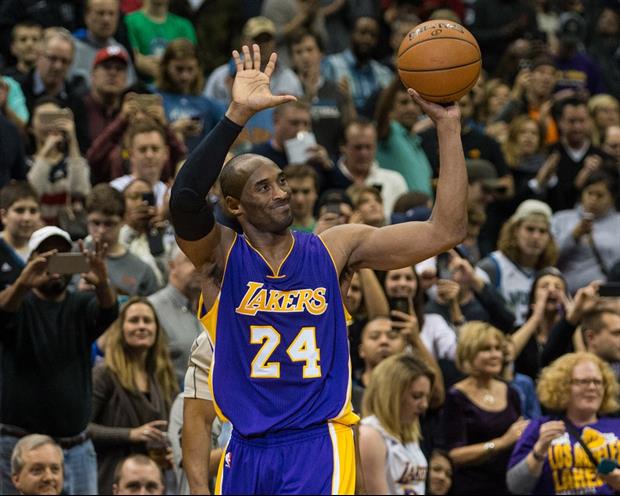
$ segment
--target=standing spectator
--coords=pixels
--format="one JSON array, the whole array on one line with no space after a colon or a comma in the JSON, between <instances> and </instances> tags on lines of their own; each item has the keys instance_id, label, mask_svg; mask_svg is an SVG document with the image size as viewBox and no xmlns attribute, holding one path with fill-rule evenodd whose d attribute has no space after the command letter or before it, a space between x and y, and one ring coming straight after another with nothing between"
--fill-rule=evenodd
<instances>
[{"instance_id":1,"label":"standing spectator","mask_svg":"<svg viewBox=\"0 0 620 496\"><path fill-rule=\"evenodd\" d=\"M142 9L136 11L129 14L124 18L130 43L132 47L137 69L140 75L148 81L152 81L158 74L162 56L168 43L179 38L185 38L196 44L196 33L190 21L169 12L169 0L144 0Z\"/></svg>"},{"instance_id":2,"label":"standing spectator","mask_svg":"<svg viewBox=\"0 0 620 496\"><path fill-rule=\"evenodd\" d=\"M116 318L118 311L115 295L109 285L102 251L85 252L90 270L82 276L95 288L94 293L75 293L67 289L71 275L51 274L47 272L48 261L55 252L69 252L72 244L68 233L55 227L47 226L34 232L29 242L32 256L15 283L0 293L0 313L3 323L0 333L2 348L2 395L0 399L0 448L2 452L0 458L1 494L15 494L8 477L11 472L8 465L10 454L19 439L31 433L42 433L51 436L63 448L65 457L65 482L64 491L68 494L97 494L96 463L93 446L86 431L90 416L91 380L91 345Z\"/></svg>"},{"instance_id":3,"label":"standing spectator","mask_svg":"<svg viewBox=\"0 0 620 496\"><path fill-rule=\"evenodd\" d=\"M202 95L204 80L196 46L186 39L178 39L173 41L167 46L162 58L156 81L157 90L162 97L165 111L172 130L176 132L180 140L185 141L189 151L193 150L201 140L211 130L224 114L225 109L222 104Z\"/></svg>"},{"instance_id":4,"label":"standing spectator","mask_svg":"<svg viewBox=\"0 0 620 496\"><path fill-rule=\"evenodd\" d=\"M521 418L520 400L517 392L496 378L501 372L503 359L502 348L503 335L500 331L483 322L471 322L461 328L457 353L457 367L468 376L453 386L448 393L443 413L443 432L450 456L455 465L454 482L454 491L459 494L509 494L506 485L506 465L510 456L510 451L529 422Z\"/></svg>"},{"instance_id":5,"label":"standing spectator","mask_svg":"<svg viewBox=\"0 0 620 496\"><path fill-rule=\"evenodd\" d=\"M165 494L165 482L161 468L151 459L141 454L130 455L119 463L114 472L114 482L112 488L112 494L116 495L139 494L143 494L143 492L137 493L135 491L143 491L147 494L152 495L161 495Z\"/></svg>"},{"instance_id":6,"label":"standing spectator","mask_svg":"<svg viewBox=\"0 0 620 496\"><path fill-rule=\"evenodd\" d=\"M311 166L303 165L293 165L287 166L284 170L289 187L291 191L290 201L293 220L292 229L305 232L313 232L316 224L316 220L314 216L314 208L318 197L319 183L319 178L317 173Z\"/></svg>"},{"instance_id":7,"label":"standing spectator","mask_svg":"<svg viewBox=\"0 0 620 496\"><path fill-rule=\"evenodd\" d=\"M39 198L29 183L24 181L11 183L0 190L0 213L3 229L0 233L0 291L14 283L26 264L30 253L28 243L33 232L40 227L41 222Z\"/></svg>"},{"instance_id":8,"label":"standing spectator","mask_svg":"<svg viewBox=\"0 0 620 496\"><path fill-rule=\"evenodd\" d=\"M337 83L347 79L357 111L361 112L364 108L369 97L378 90L387 87L393 79L392 70L372 58L379 42L380 27L378 22L374 17L362 16L355 19L351 36L351 46L345 51L327 56L324 62L323 75L328 79Z\"/></svg>"},{"instance_id":9,"label":"standing spectator","mask_svg":"<svg viewBox=\"0 0 620 496\"><path fill-rule=\"evenodd\" d=\"M588 52L601 69L601 74L603 82L609 93L620 99L620 12L616 6L615 10L611 2L607 5L604 5L599 14L592 40L588 47Z\"/></svg>"},{"instance_id":10,"label":"standing spectator","mask_svg":"<svg viewBox=\"0 0 620 496\"><path fill-rule=\"evenodd\" d=\"M433 383L436 379L434 374L423 362L411 355L399 354L386 359L374 369L363 399L363 418L359 436L360 468L367 491L373 494L425 494L425 485L428 468L428 464L419 443L421 438L420 417L424 415L428 407Z\"/></svg>"},{"instance_id":11,"label":"standing spectator","mask_svg":"<svg viewBox=\"0 0 620 496\"><path fill-rule=\"evenodd\" d=\"M201 289L199 275L195 268L187 257L175 244L171 251L169 259L168 284L162 289L148 298L151 303L166 334L170 356L175 370L178 384L182 384L187 368L192 344L195 340L204 330L196 316Z\"/></svg>"},{"instance_id":12,"label":"standing spectator","mask_svg":"<svg viewBox=\"0 0 620 496\"><path fill-rule=\"evenodd\" d=\"M559 248L558 268L563 272L567 280L569 292L573 293L594 280L605 280L613 263L620 258L620 245L617 240L620 232L620 214L614 209L614 203L618 190L618 177L601 169L590 174L581 193L581 204L574 209L557 212L552 220L552 231Z\"/></svg>"},{"instance_id":13,"label":"standing spectator","mask_svg":"<svg viewBox=\"0 0 620 496\"><path fill-rule=\"evenodd\" d=\"M52 98L44 97L33 107L32 130L35 140L35 151L31 159L31 165L27 178L40 197L42 219L49 224L57 223L60 210L65 206L83 202L90 189L89 167L85 159L81 156L76 134L76 124L71 111Z\"/></svg>"},{"instance_id":14,"label":"standing spectator","mask_svg":"<svg viewBox=\"0 0 620 496\"><path fill-rule=\"evenodd\" d=\"M122 47L114 45L102 49L97 52L91 65L92 69L90 73L91 83L91 90L83 99L88 119L89 140L92 144L116 118L121 111L122 95L127 86L129 58L128 54ZM92 180L94 184L100 182L97 175L93 174Z\"/></svg>"},{"instance_id":15,"label":"standing spectator","mask_svg":"<svg viewBox=\"0 0 620 496\"><path fill-rule=\"evenodd\" d=\"M354 212L349 222L357 222L376 227L381 227L385 225L386 221L383 209L383 201L380 192L374 186L358 185L353 185L346 190L353 202L354 208Z\"/></svg>"},{"instance_id":16,"label":"standing spectator","mask_svg":"<svg viewBox=\"0 0 620 496\"><path fill-rule=\"evenodd\" d=\"M113 37L117 33L119 21L119 0L86 0L84 18L86 29L82 39L75 39L75 54L72 66L70 70L70 75L81 75L89 86L92 85L91 76L91 71L96 64L95 59L100 50L114 47L125 53L126 48ZM126 60L127 84L132 86L136 81L136 73L128 56Z\"/></svg>"},{"instance_id":17,"label":"standing spectator","mask_svg":"<svg viewBox=\"0 0 620 496\"><path fill-rule=\"evenodd\" d=\"M536 271L554 264L557 258L557 248L550 233L552 212L547 204L536 200L525 200L501 229L497 250L479 262L478 267L483 271L479 274L499 290L515 317L515 325L520 325L524 322L529 310L528 305L528 299Z\"/></svg>"},{"instance_id":18,"label":"standing spectator","mask_svg":"<svg viewBox=\"0 0 620 496\"><path fill-rule=\"evenodd\" d=\"M85 207L87 218L89 236L86 240L87 244L106 244L108 247L105 260L110 282L118 294L130 296L149 296L159 289L158 279L150 266L128 250L119 240L120 232L125 214L125 200L122 193L107 184L101 184L94 187L90 194L86 199Z\"/></svg>"},{"instance_id":19,"label":"standing spectator","mask_svg":"<svg viewBox=\"0 0 620 496\"><path fill-rule=\"evenodd\" d=\"M21 439L16 445L11 456L11 478L16 488L20 494L36 495L43 494L63 494L64 476L64 460L62 448L49 436L37 434L32 434Z\"/></svg>"},{"instance_id":20,"label":"standing spectator","mask_svg":"<svg viewBox=\"0 0 620 496\"><path fill-rule=\"evenodd\" d=\"M15 24L11 31L10 51L16 60L16 65L3 69L3 74L12 77L17 81L21 83L35 66L37 58L37 47L43 37L43 30L40 24L29 20L25 20Z\"/></svg>"},{"instance_id":21,"label":"standing spectator","mask_svg":"<svg viewBox=\"0 0 620 496\"><path fill-rule=\"evenodd\" d=\"M68 78L68 72L73 60L75 50L74 39L68 31L62 28L49 28L44 31L43 38L37 52L37 59L34 67L21 84L26 100L30 114L33 114L36 102L43 96L53 97L72 110L76 124L77 135L81 150L85 151L89 147L86 114L82 99L87 90L84 80L80 77Z\"/></svg>"},{"instance_id":22,"label":"standing spectator","mask_svg":"<svg viewBox=\"0 0 620 496\"><path fill-rule=\"evenodd\" d=\"M528 426L515 447L509 462L507 478L508 486L513 494L544 494L587 493L612 494L620 488L620 469L616 468L606 474L598 472L597 468L586 455L578 440L580 437L598 459L610 457L615 461L616 457L615 450L620 429L620 421L607 415L618 411L619 386L610 367L594 354L584 352L567 354L544 369L537 386L538 394L543 406L554 413L531 422Z\"/></svg>"},{"instance_id":23,"label":"standing spectator","mask_svg":"<svg viewBox=\"0 0 620 496\"><path fill-rule=\"evenodd\" d=\"M147 454L147 450L163 450L160 461L164 466L170 449L167 445L165 435L168 413L178 389L173 367L169 357L165 336L152 306L145 298L133 297L123 307L119 317L107 333L104 363L97 365L93 371L93 399L92 418L89 429L97 450L99 491L103 494L111 494L116 465L124 458L133 453Z\"/></svg>"}]
</instances>

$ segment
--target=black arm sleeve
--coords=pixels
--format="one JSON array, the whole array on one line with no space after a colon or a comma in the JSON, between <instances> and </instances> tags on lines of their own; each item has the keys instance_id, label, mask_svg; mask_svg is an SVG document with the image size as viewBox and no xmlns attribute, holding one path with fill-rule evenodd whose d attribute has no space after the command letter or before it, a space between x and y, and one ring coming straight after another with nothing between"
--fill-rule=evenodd
<instances>
[{"instance_id":1,"label":"black arm sleeve","mask_svg":"<svg viewBox=\"0 0 620 496\"><path fill-rule=\"evenodd\" d=\"M572 324L564 318L563 318L552 327L548 338L541 355L541 365L546 366L547 365L564 354L574 351L573 348L572 338L576 328L576 326Z\"/></svg>"},{"instance_id":2,"label":"black arm sleeve","mask_svg":"<svg viewBox=\"0 0 620 496\"><path fill-rule=\"evenodd\" d=\"M243 128L224 116L222 119L193 151L179 172L172 187L170 201L170 213L176 234L182 239L190 241L199 240L208 234L213 228L215 224L213 209L207 200L207 195L219 176L227 154L230 148Z\"/></svg>"}]
</instances>

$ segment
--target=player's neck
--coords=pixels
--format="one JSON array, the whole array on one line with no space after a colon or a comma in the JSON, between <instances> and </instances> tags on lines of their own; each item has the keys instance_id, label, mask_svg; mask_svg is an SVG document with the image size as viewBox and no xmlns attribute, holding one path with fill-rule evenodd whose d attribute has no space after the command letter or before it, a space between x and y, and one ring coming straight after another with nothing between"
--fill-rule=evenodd
<instances>
[{"instance_id":1,"label":"player's neck","mask_svg":"<svg viewBox=\"0 0 620 496\"><path fill-rule=\"evenodd\" d=\"M261 253L262 256L273 266L278 266L281 261L290 251L294 239L292 233L288 228L280 233L273 233L260 231L249 226L244 226L244 235L252 246Z\"/></svg>"}]
</instances>

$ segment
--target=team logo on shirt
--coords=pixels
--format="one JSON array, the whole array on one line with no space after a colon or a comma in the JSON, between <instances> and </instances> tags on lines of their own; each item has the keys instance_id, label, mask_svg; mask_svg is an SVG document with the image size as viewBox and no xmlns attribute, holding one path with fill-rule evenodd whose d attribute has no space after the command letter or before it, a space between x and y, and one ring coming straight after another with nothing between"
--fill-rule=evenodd
<instances>
[{"instance_id":1,"label":"team logo on shirt","mask_svg":"<svg viewBox=\"0 0 620 496\"><path fill-rule=\"evenodd\" d=\"M322 315L326 310L328 305L326 301L326 288L322 287L314 289L300 289L285 291L264 288L264 283L250 282L247 283L248 288L241 302L236 309L236 313L254 316L258 312L287 313L302 312L306 311L313 315Z\"/></svg>"},{"instance_id":2,"label":"team logo on shirt","mask_svg":"<svg viewBox=\"0 0 620 496\"><path fill-rule=\"evenodd\" d=\"M231 452L227 452L225 456L225 467L229 469L231 468L232 460L232 454Z\"/></svg>"}]
</instances>

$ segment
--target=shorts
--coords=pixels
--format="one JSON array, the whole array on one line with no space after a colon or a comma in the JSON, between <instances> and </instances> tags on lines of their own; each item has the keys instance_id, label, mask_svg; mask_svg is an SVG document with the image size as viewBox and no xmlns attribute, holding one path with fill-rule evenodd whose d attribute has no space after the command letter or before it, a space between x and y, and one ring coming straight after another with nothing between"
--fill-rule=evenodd
<instances>
[{"instance_id":1,"label":"shorts","mask_svg":"<svg viewBox=\"0 0 620 496\"><path fill-rule=\"evenodd\" d=\"M322 425L301 431L291 431L269 434L263 437L249 438L242 437L234 430L220 462L215 489L215 494L355 494L355 453L352 427L340 424L327 423Z\"/></svg>"}]
</instances>

